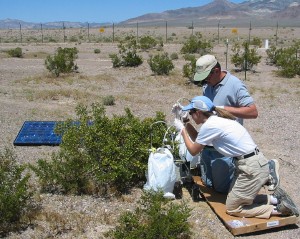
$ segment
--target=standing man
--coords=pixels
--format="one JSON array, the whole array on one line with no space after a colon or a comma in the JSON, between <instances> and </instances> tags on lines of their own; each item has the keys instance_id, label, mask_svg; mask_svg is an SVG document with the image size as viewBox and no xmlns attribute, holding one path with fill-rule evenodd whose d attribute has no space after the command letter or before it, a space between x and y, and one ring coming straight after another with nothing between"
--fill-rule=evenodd
<instances>
[{"instance_id":1,"label":"standing man","mask_svg":"<svg viewBox=\"0 0 300 239\"><path fill-rule=\"evenodd\" d=\"M225 109L236 117L238 122L243 125L243 119L253 119L257 118L258 114L257 108L244 83L229 72L221 69L221 65L213 55L204 55L199 58L196 63L196 71L193 83L200 86L203 86L203 95L207 97L217 106ZM227 193L231 182L233 178L234 170L233 158L229 157L225 157L216 151L213 146L207 146L202 150L200 165L202 179L205 185L209 187L213 187L216 191L223 193ZM269 163L271 180L269 188L270 190L274 190L277 186L279 182L278 170L279 166L277 160L270 160Z\"/></svg>"}]
</instances>

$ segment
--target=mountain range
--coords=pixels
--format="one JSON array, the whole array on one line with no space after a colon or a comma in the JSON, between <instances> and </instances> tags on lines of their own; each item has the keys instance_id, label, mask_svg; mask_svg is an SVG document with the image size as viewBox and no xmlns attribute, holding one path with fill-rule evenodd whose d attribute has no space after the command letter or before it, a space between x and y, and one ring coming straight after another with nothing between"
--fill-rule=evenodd
<instances>
[{"instance_id":1,"label":"mountain range","mask_svg":"<svg viewBox=\"0 0 300 239\"><path fill-rule=\"evenodd\" d=\"M127 25L136 24L137 22L142 25L150 25L167 22L171 25L185 25L192 21L198 24L207 26L216 25L216 22L220 22L224 25L229 24L235 24L236 26L249 25L249 21L256 25L269 26L273 25L279 22L283 26L300 26L300 0L249 0L238 4L225 0L215 0L212 2L203 6L182 8L174 10L170 10L159 13L150 13L123 21L116 24ZM25 22L21 20L11 19L7 19L3 20L0 20L0 29L12 29L21 27L29 29L50 28L59 28L66 27L66 28L99 27L113 24L108 22L104 23L72 22L62 22L62 21L42 23L37 23Z\"/></svg>"}]
</instances>

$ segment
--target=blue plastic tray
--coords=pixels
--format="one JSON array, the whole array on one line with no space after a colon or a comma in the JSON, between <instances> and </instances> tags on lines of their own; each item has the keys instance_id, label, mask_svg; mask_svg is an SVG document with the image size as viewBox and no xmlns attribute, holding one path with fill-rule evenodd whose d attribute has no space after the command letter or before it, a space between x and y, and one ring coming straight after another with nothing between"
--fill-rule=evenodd
<instances>
[{"instance_id":1,"label":"blue plastic tray","mask_svg":"<svg viewBox=\"0 0 300 239\"><path fill-rule=\"evenodd\" d=\"M16 138L13 144L19 146L36 146L43 145L56 146L60 144L62 139L61 136L54 133L54 130L56 126L59 122L53 121L25 121Z\"/></svg>"}]
</instances>

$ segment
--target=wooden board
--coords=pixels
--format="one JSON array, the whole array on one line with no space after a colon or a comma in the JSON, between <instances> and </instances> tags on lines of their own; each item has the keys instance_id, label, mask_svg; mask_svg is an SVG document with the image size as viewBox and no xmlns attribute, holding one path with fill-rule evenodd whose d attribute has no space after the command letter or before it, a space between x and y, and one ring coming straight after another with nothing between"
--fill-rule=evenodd
<instances>
[{"instance_id":1,"label":"wooden board","mask_svg":"<svg viewBox=\"0 0 300 239\"><path fill-rule=\"evenodd\" d=\"M204 186L199 176L193 176L193 180L198 186L199 184L200 192L205 198L207 202L213 210L222 221L224 224L233 235L238 235L250 233L269 229L297 223L299 218L295 216L283 217L272 216L268 219L250 218L242 218L231 216L226 213L225 203L226 199L226 195L218 193L212 189Z\"/></svg>"}]
</instances>

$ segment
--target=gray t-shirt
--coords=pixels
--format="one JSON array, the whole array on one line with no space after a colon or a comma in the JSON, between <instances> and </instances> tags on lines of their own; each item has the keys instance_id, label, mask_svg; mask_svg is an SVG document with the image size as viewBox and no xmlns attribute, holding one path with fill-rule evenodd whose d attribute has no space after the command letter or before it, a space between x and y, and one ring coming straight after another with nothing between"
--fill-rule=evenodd
<instances>
[{"instance_id":1,"label":"gray t-shirt","mask_svg":"<svg viewBox=\"0 0 300 239\"><path fill-rule=\"evenodd\" d=\"M239 79L226 70L226 75L222 81L218 84L212 87L207 84L203 86L203 95L211 99L215 106L234 106L232 107L248 106L254 104L254 100L250 95L244 83ZM243 125L243 119L239 118L236 120Z\"/></svg>"}]
</instances>

